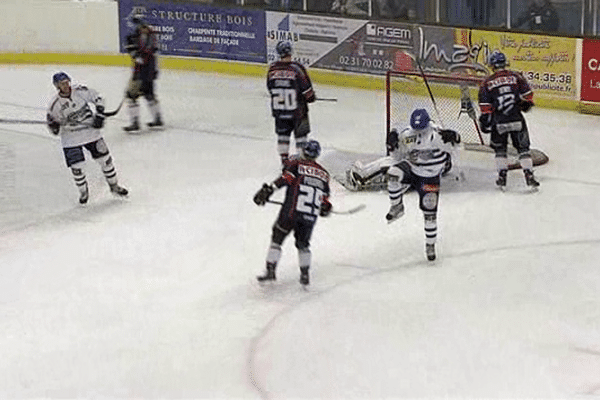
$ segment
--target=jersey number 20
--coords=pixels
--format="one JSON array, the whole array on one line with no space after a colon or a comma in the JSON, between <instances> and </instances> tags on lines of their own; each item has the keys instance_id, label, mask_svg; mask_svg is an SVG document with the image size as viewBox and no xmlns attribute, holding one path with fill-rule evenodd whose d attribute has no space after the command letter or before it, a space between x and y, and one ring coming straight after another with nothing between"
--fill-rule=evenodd
<instances>
[{"instance_id":1,"label":"jersey number 20","mask_svg":"<svg viewBox=\"0 0 600 400\"><path fill-rule=\"evenodd\" d=\"M275 88L271 89L272 101L272 109L280 111L291 111L297 109L296 91L293 89Z\"/></svg>"}]
</instances>

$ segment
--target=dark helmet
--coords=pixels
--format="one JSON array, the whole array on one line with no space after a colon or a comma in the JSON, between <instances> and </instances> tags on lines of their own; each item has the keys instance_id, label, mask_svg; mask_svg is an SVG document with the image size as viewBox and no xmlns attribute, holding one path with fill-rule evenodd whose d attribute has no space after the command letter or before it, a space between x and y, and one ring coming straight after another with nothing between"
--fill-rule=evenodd
<instances>
[{"instance_id":1,"label":"dark helmet","mask_svg":"<svg viewBox=\"0 0 600 400\"><path fill-rule=\"evenodd\" d=\"M308 159L314 160L315 159L319 156L321 151L321 147L318 141L314 140L308 140L310 141L306 142L304 146L302 151L305 158Z\"/></svg>"},{"instance_id":2,"label":"dark helmet","mask_svg":"<svg viewBox=\"0 0 600 400\"><path fill-rule=\"evenodd\" d=\"M288 56L292 54L292 47L290 42L285 41L281 41L277 43L276 47L276 51L280 58L282 58Z\"/></svg>"},{"instance_id":3,"label":"dark helmet","mask_svg":"<svg viewBox=\"0 0 600 400\"><path fill-rule=\"evenodd\" d=\"M431 119L428 113L425 109L415 109L411 115L410 120L410 125L412 129L419 130L425 129L428 126Z\"/></svg>"},{"instance_id":4,"label":"dark helmet","mask_svg":"<svg viewBox=\"0 0 600 400\"><path fill-rule=\"evenodd\" d=\"M495 51L490 55L489 60L489 65L490 65L495 69L505 68L507 64L507 62L506 57L504 53L497 51Z\"/></svg>"},{"instance_id":5,"label":"dark helmet","mask_svg":"<svg viewBox=\"0 0 600 400\"><path fill-rule=\"evenodd\" d=\"M66 73L61 71L62 72L58 72L53 75L52 79L54 86L58 88L58 84L60 81L67 80L68 80L70 83L71 79Z\"/></svg>"}]
</instances>

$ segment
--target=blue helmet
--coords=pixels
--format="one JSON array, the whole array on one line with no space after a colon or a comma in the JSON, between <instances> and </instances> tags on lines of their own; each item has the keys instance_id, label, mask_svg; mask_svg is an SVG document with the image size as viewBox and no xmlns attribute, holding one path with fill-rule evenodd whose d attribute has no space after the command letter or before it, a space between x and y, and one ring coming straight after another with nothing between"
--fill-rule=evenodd
<instances>
[{"instance_id":1,"label":"blue helmet","mask_svg":"<svg viewBox=\"0 0 600 400\"><path fill-rule=\"evenodd\" d=\"M491 65L494 69L505 68L507 64L507 62L505 54L501 52L497 51L495 51L490 55L489 60L489 65Z\"/></svg>"},{"instance_id":2,"label":"blue helmet","mask_svg":"<svg viewBox=\"0 0 600 400\"><path fill-rule=\"evenodd\" d=\"M419 130L425 129L428 126L431 119L428 113L425 109L415 109L411 115L410 120L410 125L412 129Z\"/></svg>"},{"instance_id":3,"label":"blue helmet","mask_svg":"<svg viewBox=\"0 0 600 400\"><path fill-rule=\"evenodd\" d=\"M317 158L320 154L321 150L321 147L318 141L314 140L309 140L311 141L306 142L304 146L303 147L303 154L305 158L313 160Z\"/></svg>"},{"instance_id":4,"label":"blue helmet","mask_svg":"<svg viewBox=\"0 0 600 400\"><path fill-rule=\"evenodd\" d=\"M276 51L280 58L282 58L288 56L292 54L292 47L290 42L286 41L281 41L277 43L276 47Z\"/></svg>"},{"instance_id":5,"label":"blue helmet","mask_svg":"<svg viewBox=\"0 0 600 400\"><path fill-rule=\"evenodd\" d=\"M58 83L61 81L66 80L71 81L71 79L66 73L61 71L62 72L58 72L53 75L52 80L55 87L58 87Z\"/></svg>"}]
</instances>

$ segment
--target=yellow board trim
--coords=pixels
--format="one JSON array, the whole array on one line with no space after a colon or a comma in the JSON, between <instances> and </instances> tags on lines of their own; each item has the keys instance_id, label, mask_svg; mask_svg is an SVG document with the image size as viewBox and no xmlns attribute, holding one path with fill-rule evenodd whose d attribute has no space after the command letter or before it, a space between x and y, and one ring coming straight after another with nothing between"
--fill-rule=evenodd
<instances>
[{"instance_id":1,"label":"yellow board trim","mask_svg":"<svg viewBox=\"0 0 600 400\"><path fill-rule=\"evenodd\" d=\"M127 54L81 54L59 53L0 53L0 64L65 64L72 65L85 64L109 66L131 66L131 61ZM267 64L261 64L231 61L224 61L196 58L160 56L160 67L165 69L221 73L233 75L264 77L267 70ZM357 88L369 90L385 90L385 78L381 76L349 73L341 71L333 71L312 68L309 73L313 82L326 85ZM579 101L543 97L538 96L533 99L538 107L583 111Z\"/></svg>"}]
</instances>

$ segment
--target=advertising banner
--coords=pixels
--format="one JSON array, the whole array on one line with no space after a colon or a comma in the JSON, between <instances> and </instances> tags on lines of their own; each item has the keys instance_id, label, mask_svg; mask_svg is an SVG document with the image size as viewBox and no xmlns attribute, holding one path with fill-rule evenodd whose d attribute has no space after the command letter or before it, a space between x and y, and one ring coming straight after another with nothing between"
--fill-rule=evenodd
<instances>
[{"instance_id":1,"label":"advertising banner","mask_svg":"<svg viewBox=\"0 0 600 400\"><path fill-rule=\"evenodd\" d=\"M364 21L323 16L294 14L279 12L266 12L266 34L267 62L271 63L277 59L275 48L277 43L282 40L291 42L293 47L293 60L308 66L316 66L316 61L337 47L365 23Z\"/></svg>"},{"instance_id":2,"label":"advertising banner","mask_svg":"<svg viewBox=\"0 0 600 400\"><path fill-rule=\"evenodd\" d=\"M136 0L119 0L119 7L120 51L125 52L124 45L126 41L126 36L133 31L134 27L130 19L135 15L139 15L158 32L161 54L179 56L206 57L218 59L223 59L264 63L266 51L265 44L265 11L246 9L226 9L195 3L173 3Z\"/></svg>"},{"instance_id":3,"label":"advertising banner","mask_svg":"<svg viewBox=\"0 0 600 400\"><path fill-rule=\"evenodd\" d=\"M534 92L541 95L576 100L577 95L576 84L576 39L540 35L499 32L472 31L468 33L458 31L458 36L463 43L477 49L480 62L484 62L487 56L497 49L506 55L509 62L509 68L521 72L529 82Z\"/></svg>"},{"instance_id":4,"label":"advertising banner","mask_svg":"<svg viewBox=\"0 0 600 400\"><path fill-rule=\"evenodd\" d=\"M582 61L581 70L581 101L596 102L600 103L600 40L588 39L583 39Z\"/></svg>"},{"instance_id":5,"label":"advertising banner","mask_svg":"<svg viewBox=\"0 0 600 400\"><path fill-rule=\"evenodd\" d=\"M364 23L337 46L314 63L314 66L328 69L382 75L391 69L412 69L411 55L415 53L413 44L414 30L414 25L389 22L369 21Z\"/></svg>"}]
</instances>

